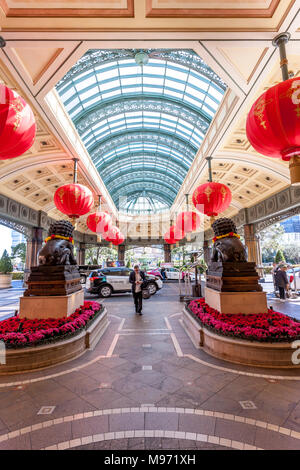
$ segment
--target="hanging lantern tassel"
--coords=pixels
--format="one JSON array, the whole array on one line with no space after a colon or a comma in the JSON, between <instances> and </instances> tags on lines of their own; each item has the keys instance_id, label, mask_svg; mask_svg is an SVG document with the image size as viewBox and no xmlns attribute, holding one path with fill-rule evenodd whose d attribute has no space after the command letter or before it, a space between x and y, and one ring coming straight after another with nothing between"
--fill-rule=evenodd
<instances>
[{"instance_id":1,"label":"hanging lantern tassel","mask_svg":"<svg viewBox=\"0 0 300 470\"><path fill-rule=\"evenodd\" d=\"M77 218L73 216L74 217L70 217L70 221L74 228L75 230L77 227Z\"/></svg>"},{"instance_id":2,"label":"hanging lantern tassel","mask_svg":"<svg viewBox=\"0 0 300 470\"><path fill-rule=\"evenodd\" d=\"M296 155L292 157L291 157L289 162L289 166L291 182L292 185L300 185L300 155Z\"/></svg>"},{"instance_id":3,"label":"hanging lantern tassel","mask_svg":"<svg viewBox=\"0 0 300 470\"><path fill-rule=\"evenodd\" d=\"M211 225L215 222L216 218L215 216L211 216L210 219L210 225L213 226Z\"/></svg>"},{"instance_id":4,"label":"hanging lantern tassel","mask_svg":"<svg viewBox=\"0 0 300 470\"><path fill-rule=\"evenodd\" d=\"M101 234L97 234L97 242L100 243L101 243L102 239Z\"/></svg>"}]
</instances>

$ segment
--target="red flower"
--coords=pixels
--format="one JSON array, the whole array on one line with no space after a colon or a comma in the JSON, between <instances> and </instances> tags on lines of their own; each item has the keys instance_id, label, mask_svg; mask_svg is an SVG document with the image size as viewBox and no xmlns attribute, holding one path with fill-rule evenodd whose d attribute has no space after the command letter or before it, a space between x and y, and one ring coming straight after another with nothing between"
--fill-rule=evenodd
<instances>
[{"instance_id":1,"label":"red flower","mask_svg":"<svg viewBox=\"0 0 300 470\"><path fill-rule=\"evenodd\" d=\"M300 322L283 314L270 310L265 314L223 314L206 305L204 297L190 302L189 307L190 311L199 319L200 323L224 335L233 336L250 340L267 341L291 341L300 338Z\"/></svg>"},{"instance_id":2,"label":"red flower","mask_svg":"<svg viewBox=\"0 0 300 470\"><path fill-rule=\"evenodd\" d=\"M96 302L84 302L84 304L81 308L76 310L71 316L56 319L52 318L42 319L22 319L18 316L12 317L6 320L0 321L0 340L3 340L7 344L13 345L30 344L34 344L44 339L62 335L63 334L75 332L76 330L84 327L91 318L101 309L101 305Z\"/></svg>"}]
</instances>

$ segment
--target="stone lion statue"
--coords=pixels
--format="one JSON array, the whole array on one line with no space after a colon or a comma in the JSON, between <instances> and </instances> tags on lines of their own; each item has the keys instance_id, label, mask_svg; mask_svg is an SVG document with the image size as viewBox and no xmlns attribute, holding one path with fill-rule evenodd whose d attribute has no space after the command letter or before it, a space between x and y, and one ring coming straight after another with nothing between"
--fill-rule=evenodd
<instances>
[{"instance_id":1,"label":"stone lion statue","mask_svg":"<svg viewBox=\"0 0 300 470\"><path fill-rule=\"evenodd\" d=\"M220 218L215 221L212 225L213 230L215 235L214 240L213 250L212 254L211 261L216 262L220 261L223 262L247 262L247 257L246 250L244 246L240 240L235 223L231 219L227 218Z\"/></svg>"},{"instance_id":2,"label":"stone lion statue","mask_svg":"<svg viewBox=\"0 0 300 470\"><path fill-rule=\"evenodd\" d=\"M46 243L39 252L38 257L39 265L49 266L64 265L78 265L74 256L74 247L72 235L73 234L74 226L68 221L62 220L52 223L49 228L48 235L45 241Z\"/></svg>"}]
</instances>

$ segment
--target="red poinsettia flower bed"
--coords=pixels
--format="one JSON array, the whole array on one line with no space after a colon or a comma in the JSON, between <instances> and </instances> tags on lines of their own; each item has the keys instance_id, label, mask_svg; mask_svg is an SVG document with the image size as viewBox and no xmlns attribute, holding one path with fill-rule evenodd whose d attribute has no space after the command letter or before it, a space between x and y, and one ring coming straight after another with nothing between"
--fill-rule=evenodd
<instances>
[{"instance_id":1,"label":"red poinsettia flower bed","mask_svg":"<svg viewBox=\"0 0 300 470\"><path fill-rule=\"evenodd\" d=\"M195 315L201 324L219 334L254 341L270 341L274 342L281 341L285 341L290 342L300 338L300 322L286 315L269 309L268 313L256 314L222 314L205 303L205 299L201 298L190 302L189 307L190 312Z\"/></svg>"},{"instance_id":2,"label":"red poinsettia flower bed","mask_svg":"<svg viewBox=\"0 0 300 470\"><path fill-rule=\"evenodd\" d=\"M102 306L96 302L85 301L83 306L77 309L73 314L68 317L64 317L57 319L52 318L44 319L22 319L18 316L12 317L6 320L0 321L0 340L4 341L7 347L31 346L61 338L63 336L73 334L84 328L102 309Z\"/></svg>"}]
</instances>

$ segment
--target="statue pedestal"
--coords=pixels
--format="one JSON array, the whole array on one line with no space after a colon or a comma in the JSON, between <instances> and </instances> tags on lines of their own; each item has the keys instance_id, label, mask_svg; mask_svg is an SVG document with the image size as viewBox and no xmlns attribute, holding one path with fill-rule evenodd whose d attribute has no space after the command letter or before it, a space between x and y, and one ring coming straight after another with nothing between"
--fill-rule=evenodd
<instances>
[{"instance_id":1,"label":"statue pedestal","mask_svg":"<svg viewBox=\"0 0 300 470\"><path fill-rule=\"evenodd\" d=\"M82 289L69 295L53 296L28 296L20 297L20 307L19 314L20 318L35 319L60 318L69 316L74 313L75 310L84 304L84 292Z\"/></svg>"},{"instance_id":2,"label":"statue pedestal","mask_svg":"<svg viewBox=\"0 0 300 470\"><path fill-rule=\"evenodd\" d=\"M30 275L27 281L27 289L24 293L24 296L66 296L81 290L82 288L79 270L77 265L59 265L55 266L41 265L43 266L32 267L31 270Z\"/></svg>"},{"instance_id":3,"label":"statue pedestal","mask_svg":"<svg viewBox=\"0 0 300 470\"><path fill-rule=\"evenodd\" d=\"M268 312L266 292L219 292L206 286L205 291L205 301L210 307L215 309L224 314L253 314L266 313Z\"/></svg>"},{"instance_id":4,"label":"statue pedestal","mask_svg":"<svg viewBox=\"0 0 300 470\"><path fill-rule=\"evenodd\" d=\"M224 292L245 292L254 291L261 292L262 288L258 281L259 281L259 277L255 268L256 266L254 262L210 262L208 268L206 278L206 286L217 291Z\"/></svg>"}]
</instances>

